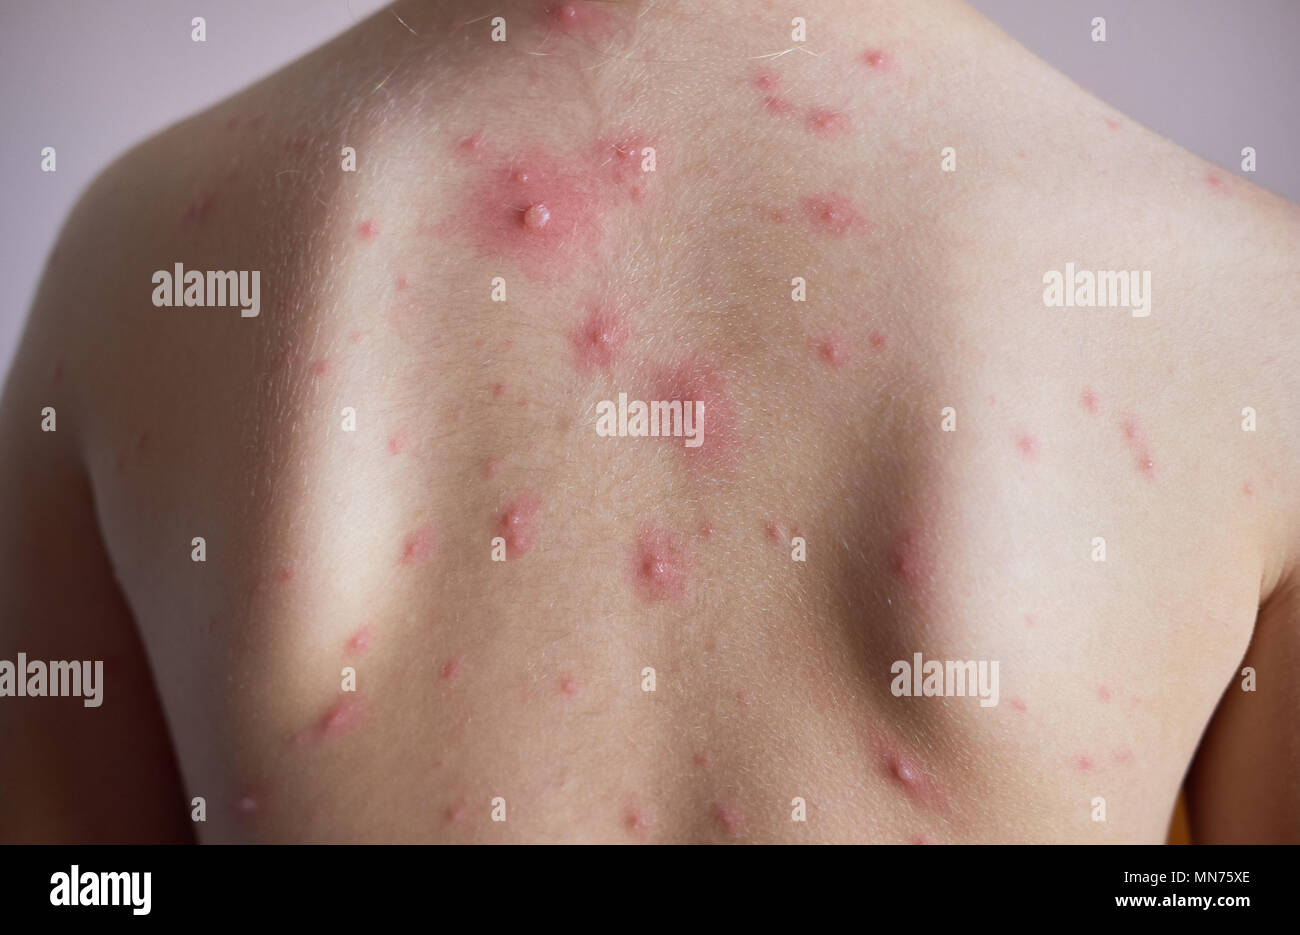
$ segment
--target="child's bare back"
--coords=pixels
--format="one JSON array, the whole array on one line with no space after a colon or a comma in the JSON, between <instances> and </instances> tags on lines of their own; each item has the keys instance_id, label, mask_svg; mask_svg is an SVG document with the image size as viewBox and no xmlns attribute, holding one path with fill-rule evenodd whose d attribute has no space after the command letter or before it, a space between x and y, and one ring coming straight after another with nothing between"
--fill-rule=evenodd
<instances>
[{"instance_id":1,"label":"child's bare back","mask_svg":"<svg viewBox=\"0 0 1300 935\"><path fill-rule=\"evenodd\" d=\"M0 828L8 839L236 841L1158 841L1207 723L1212 723L1192 773L1192 817L1202 840L1300 839L1294 760L1300 621L1291 584L1296 558L1296 209L1179 150L1090 98L956 3L808 2L806 42L774 11L721 4L397 5L255 87L146 143L106 172L75 212L53 257L1 411L0 658L105 659L105 702L98 710L27 698L0 704L0 727L26 755L1 764ZM635 403L688 403L666 423L668 437L640 437ZM208 271L243 271L222 306L185 305L185 285L210 301ZM1240 691L1246 648L1259 690ZM190 824L193 797L205 799L206 822ZM1058 273L1063 307L1047 304Z\"/></svg>"}]
</instances>

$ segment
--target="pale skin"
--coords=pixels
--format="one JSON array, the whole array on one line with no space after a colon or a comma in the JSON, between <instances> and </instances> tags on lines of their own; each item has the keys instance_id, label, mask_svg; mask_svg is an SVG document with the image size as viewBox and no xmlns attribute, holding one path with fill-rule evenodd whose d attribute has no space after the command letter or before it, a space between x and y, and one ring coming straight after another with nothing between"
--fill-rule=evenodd
<instances>
[{"instance_id":1,"label":"pale skin","mask_svg":"<svg viewBox=\"0 0 1300 935\"><path fill-rule=\"evenodd\" d=\"M807 51L792 51L787 13L746 4L506 4L506 44L472 5L399 4L247 91L141 145L105 172L72 215L51 259L0 409L0 658L105 659L105 705L93 710L67 699L0 699L0 784L0 837L7 841L555 841L1160 842L1185 774L1194 837L1207 843L1300 841L1300 611L1294 586L1300 528L1296 208L1151 134L1054 73L962 5L809 1ZM262 271L261 313L153 306L150 274L173 265ZM595 406L618 395L705 400L707 442L596 436ZM1044 307L1042 276L1065 266L1153 272L1152 311ZM890 664L924 657L1000 661L1000 700L894 697ZM340 171L342 146L357 150L357 172ZM44 406L57 409L57 432L39 430Z\"/></svg>"}]
</instances>

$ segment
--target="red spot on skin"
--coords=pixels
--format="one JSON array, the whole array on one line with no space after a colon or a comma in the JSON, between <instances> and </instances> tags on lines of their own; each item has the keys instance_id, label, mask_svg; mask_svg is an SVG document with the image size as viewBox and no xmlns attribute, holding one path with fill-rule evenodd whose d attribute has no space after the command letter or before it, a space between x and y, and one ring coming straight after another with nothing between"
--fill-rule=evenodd
<instances>
[{"instance_id":1,"label":"red spot on skin","mask_svg":"<svg viewBox=\"0 0 1300 935\"><path fill-rule=\"evenodd\" d=\"M709 360L692 356L668 367L662 367L657 375L654 395L647 398L663 401L679 400L703 404L704 417L702 443L696 448L685 447L682 438L671 437L663 440L683 452L690 461L716 470L734 466L740 458L735 406L722 371ZM693 411L698 413L699 407L693 405ZM698 431L698 416L695 424Z\"/></svg>"},{"instance_id":2,"label":"red spot on skin","mask_svg":"<svg viewBox=\"0 0 1300 935\"><path fill-rule=\"evenodd\" d=\"M357 228L358 237L362 240L371 240L378 236L379 231L376 224L373 220L367 219L359 224Z\"/></svg>"},{"instance_id":3,"label":"red spot on skin","mask_svg":"<svg viewBox=\"0 0 1300 935\"><path fill-rule=\"evenodd\" d=\"M597 144L595 155L597 168L603 169L607 179L613 184L632 194L634 200L639 200L637 196L638 191L644 194L643 185L651 173L642 170L644 150L652 145L642 135L629 133L617 138L603 140ZM658 168L658 155L656 151L656 171Z\"/></svg>"},{"instance_id":4,"label":"red spot on skin","mask_svg":"<svg viewBox=\"0 0 1300 935\"><path fill-rule=\"evenodd\" d=\"M311 367L311 371L313 375L319 377L324 375L328 372L329 364L328 359L322 358L313 363Z\"/></svg>"},{"instance_id":5,"label":"red spot on skin","mask_svg":"<svg viewBox=\"0 0 1300 935\"><path fill-rule=\"evenodd\" d=\"M934 778L909 756L896 748L888 748L882 751L882 759L884 772L911 797L919 803L933 807L941 807L945 805L943 796L939 793Z\"/></svg>"},{"instance_id":6,"label":"red spot on skin","mask_svg":"<svg viewBox=\"0 0 1300 935\"><path fill-rule=\"evenodd\" d=\"M199 200L188 205L183 216L184 223L201 224L210 214L214 206L214 197L209 195L203 197Z\"/></svg>"},{"instance_id":7,"label":"red spot on skin","mask_svg":"<svg viewBox=\"0 0 1300 935\"><path fill-rule=\"evenodd\" d=\"M736 693L736 699L739 704L748 707L751 703L751 698L748 692L741 690Z\"/></svg>"},{"instance_id":8,"label":"red spot on skin","mask_svg":"<svg viewBox=\"0 0 1300 935\"><path fill-rule=\"evenodd\" d=\"M837 337L831 336L815 342L815 349L819 358L825 363L833 368L838 369L844 366L849 361L849 355L842 342Z\"/></svg>"},{"instance_id":9,"label":"red spot on skin","mask_svg":"<svg viewBox=\"0 0 1300 935\"><path fill-rule=\"evenodd\" d=\"M408 280L405 275L397 277L396 288L400 291L408 289Z\"/></svg>"},{"instance_id":10,"label":"red spot on skin","mask_svg":"<svg viewBox=\"0 0 1300 935\"><path fill-rule=\"evenodd\" d=\"M536 498L526 492L510 503L500 517L496 527L496 534L505 540L507 559L519 558L532 548L534 537L534 518L540 504Z\"/></svg>"},{"instance_id":11,"label":"red spot on skin","mask_svg":"<svg viewBox=\"0 0 1300 935\"><path fill-rule=\"evenodd\" d=\"M454 657L447 660L441 668L440 675L443 680L449 681L455 678L461 667L461 661Z\"/></svg>"},{"instance_id":12,"label":"red spot on skin","mask_svg":"<svg viewBox=\"0 0 1300 935\"><path fill-rule=\"evenodd\" d=\"M439 228L446 234L468 240L480 254L493 258L503 258L517 262L529 278L541 281L553 281L570 277L580 265L578 261L593 254L603 235L601 194L591 173L580 166L581 160L554 157L544 152L534 152L508 163L480 171L478 178L469 184L461 209Z\"/></svg>"},{"instance_id":13,"label":"red spot on skin","mask_svg":"<svg viewBox=\"0 0 1300 935\"><path fill-rule=\"evenodd\" d=\"M414 565L424 560L431 554L434 544L433 530L428 525L408 533L403 542L399 561L400 565Z\"/></svg>"},{"instance_id":14,"label":"red spot on skin","mask_svg":"<svg viewBox=\"0 0 1300 935\"><path fill-rule=\"evenodd\" d=\"M587 2L549 3L545 8L545 13L548 23L567 35L584 35L589 36L607 31L610 21L608 14L603 11L597 3Z\"/></svg>"},{"instance_id":15,"label":"red spot on skin","mask_svg":"<svg viewBox=\"0 0 1300 935\"><path fill-rule=\"evenodd\" d=\"M687 579L685 556L666 532L653 526L645 526L639 534L632 553L632 578L635 588L642 599L651 602L680 600L685 596Z\"/></svg>"},{"instance_id":16,"label":"red spot on skin","mask_svg":"<svg viewBox=\"0 0 1300 935\"><path fill-rule=\"evenodd\" d=\"M358 654L363 652L369 647L372 637L371 627L368 625L363 625L348 639L345 645L346 652L354 654Z\"/></svg>"},{"instance_id":17,"label":"red spot on skin","mask_svg":"<svg viewBox=\"0 0 1300 935\"><path fill-rule=\"evenodd\" d=\"M459 141L454 148L454 153L458 156L469 159L476 159L484 155L487 149L482 131L476 133Z\"/></svg>"},{"instance_id":18,"label":"red spot on skin","mask_svg":"<svg viewBox=\"0 0 1300 935\"><path fill-rule=\"evenodd\" d=\"M761 71L753 78L753 85L760 93L767 110L773 114L784 115L792 113L795 107L786 97L776 92L780 85L780 78L771 71Z\"/></svg>"},{"instance_id":19,"label":"red spot on skin","mask_svg":"<svg viewBox=\"0 0 1300 935\"><path fill-rule=\"evenodd\" d=\"M1034 617L1030 614L1026 613L1024 616L1025 623L1028 628L1033 628L1036 622Z\"/></svg>"},{"instance_id":20,"label":"red spot on skin","mask_svg":"<svg viewBox=\"0 0 1300 935\"><path fill-rule=\"evenodd\" d=\"M1112 696L1107 686L1101 685L1096 689L1098 698L1103 702L1108 702Z\"/></svg>"},{"instance_id":21,"label":"red spot on skin","mask_svg":"<svg viewBox=\"0 0 1300 935\"><path fill-rule=\"evenodd\" d=\"M850 129L850 123L848 115L841 111L823 107L813 107L807 112L805 123L808 130L819 135L830 136L845 133Z\"/></svg>"},{"instance_id":22,"label":"red spot on skin","mask_svg":"<svg viewBox=\"0 0 1300 935\"><path fill-rule=\"evenodd\" d=\"M1253 484L1249 481L1245 481L1242 486L1242 492L1245 496L1249 497L1253 496L1254 490Z\"/></svg>"},{"instance_id":23,"label":"red spot on skin","mask_svg":"<svg viewBox=\"0 0 1300 935\"><path fill-rule=\"evenodd\" d=\"M309 140L305 137L295 137L287 140L284 145L285 150L293 154L300 155L306 152Z\"/></svg>"},{"instance_id":24,"label":"red spot on skin","mask_svg":"<svg viewBox=\"0 0 1300 935\"><path fill-rule=\"evenodd\" d=\"M387 442L387 448L391 455L395 455L400 454L405 446L404 433L398 432L390 436Z\"/></svg>"},{"instance_id":25,"label":"red spot on skin","mask_svg":"<svg viewBox=\"0 0 1300 935\"><path fill-rule=\"evenodd\" d=\"M914 845L932 845L936 843L931 837L923 833L916 836L911 840Z\"/></svg>"},{"instance_id":26,"label":"red spot on skin","mask_svg":"<svg viewBox=\"0 0 1300 935\"><path fill-rule=\"evenodd\" d=\"M648 812L634 802L629 804L624 814L624 827L633 834L642 834L651 827L652 819Z\"/></svg>"},{"instance_id":27,"label":"red spot on skin","mask_svg":"<svg viewBox=\"0 0 1300 935\"><path fill-rule=\"evenodd\" d=\"M501 464L500 459L495 459L489 458L484 461L483 466L483 475L484 479L490 479L496 476Z\"/></svg>"},{"instance_id":28,"label":"red spot on skin","mask_svg":"<svg viewBox=\"0 0 1300 935\"><path fill-rule=\"evenodd\" d=\"M905 786L910 788L916 786L920 781L920 777L915 766L899 755L895 754L889 758L889 769L894 778Z\"/></svg>"},{"instance_id":29,"label":"red spot on skin","mask_svg":"<svg viewBox=\"0 0 1300 935\"><path fill-rule=\"evenodd\" d=\"M1023 712L1027 710L1027 706L1024 700L1018 697L1014 697L1010 699L1010 704L1013 709L1017 711Z\"/></svg>"},{"instance_id":30,"label":"red spot on skin","mask_svg":"<svg viewBox=\"0 0 1300 935\"><path fill-rule=\"evenodd\" d=\"M1096 414L1098 410L1098 398L1094 391L1089 388L1084 388L1080 395L1080 403L1083 408L1091 414Z\"/></svg>"},{"instance_id":31,"label":"red spot on skin","mask_svg":"<svg viewBox=\"0 0 1300 935\"><path fill-rule=\"evenodd\" d=\"M457 824L462 823L467 816L468 810L467 805L463 800L447 807L445 814L446 822L450 824Z\"/></svg>"},{"instance_id":32,"label":"red spot on skin","mask_svg":"<svg viewBox=\"0 0 1300 935\"><path fill-rule=\"evenodd\" d=\"M711 538L714 534L714 529L712 525L706 521L701 523L698 529L698 534L704 538Z\"/></svg>"},{"instance_id":33,"label":"red spot on skin","mask_svg":"<svg viewBox=\"0 0 1300 935\"><path fill-rule=\"evenodd\" d=\"M367 331L359 330L350 331L348 338L350 343L357 344L369 333Z\"/></svg>"},{"instance_id":34,"label":"red spot on skin","mask_svg":"<svg viewBox=\"0 0 1300 935\"><path fill-rule=\"evenodd\" d=\"M350 693L332 706L321 718L318 728L321 735L328 735L338 733L355 725L359 720L364 710L361 700Z\"/></svg>"},{"instance_id":35,"label":"red spot on skin","mask_svg":"<svg viewBox=\"0 0 1300 935\"><path fill-rule=\"evenodd\" d=\"M287 583L293 579L294 573L291 567L283 566L277 571L277 581L282 584Z\"/></svg>"},{"instance_id":36,"label":"red spot on skin","mask_svg":"<svg viewBox=\"0 0 1300 935\"><path fill-rule=\"evenodd\" d=\"M839 195L818 195L803 198L801 203L806 216L815 230L837 236L843 236L852 232L864 231L867 223L846 198Z\"/></svg>"},{"instance_id":37,"label":"red spot on skin","mask_svg":"<svg viewBox=\"0 0 1300 935\"><path fill-rule=\"evenodd\" d=\"M886 71L890 69L892 65L892 60L884 51L876 49L870 49L863 52L861 56L861 62L871 69L879 71Z\"/></svg>"},{"instance_id":38,"label":"red spot on skin","mask_svg":"<svg viewBox=\"0 0 1300 935\"><path fill-rule=\"evenodd\" d=\"M498 382L492 386L492 396L494 399L498 399L506 393L506 384Z\"/></svg>"},{"instance_id":39,"label":"red spot on skin","mask_svg":"<svg viewBox=\"0 0 1300 935\"><path fill-rule=\"evenodd\" d=\"M259 790L248 790L237 799L234 804L235 813L243 820L250 820L261 808L261 794Z\"/></svg>"},{"instance_id":40,"label":"red spot on skin","mask_svg":"<svg viewBox=\"0 0 1300 935\"><path fill-rule=\"evenodd\" d=\"M692 758L692 762L697 768L706 769L710 766L710 759L707 753L703 752L696 752Z\"/></svg>"},{"instance_id":41,"label":"red spot on skin","mask_svg":"<svg viewBox=\"0 0 1300 935\"><path fill-rule=\"evenodd\" d=\"M1032 436L1026 433L1020 433L1016 438L1016 446L1024 458L1029 461L1036 461L1039 451L1039 445L1036 439Z\"/></svg>"},{"instance_id":42,"label":"red spot on skin","mask_svg":"<svg viewBox=\"0 0 1300 935\"><path fill-rule=\"evenodd\" d=\"M873 330L868 337L869 344L874 351L881 352L887 347L887 336L880 332Z\"/></svg>"},{"instance_id":43,"label":"red spot on skin","mask_svg":"<svg viewBox=\"0 0 1300 935\"><path fill-rule=\"evenodd\" d=\"M1106 118L1105 121L1107 127L1112 131L1118 131L1120 128L1120 123L1112 118Z\"/></svg>"},{"instance_id":44,"label":"red spot on skin","mask_svg":"<svg viewBox=\"0 0 1300 935\"><path fill-rule=\"evenodd\" d=\"M1224 180L1215 173L1211 172L1206 175L1206 183L1211 189L1217 192L1224 192L1226 189L1226 184Z\"/></svg>"},{"instance_id":45,"label":"red spot on skin","mask_svg":"<svg viewBox=\"0 0 1300 935\"><path fill-rule=\"evenodd\" d=\"M232 114L226 121L225 125L228 130L234 130L238 128L241 122L241 117L237 114Z\"/></svg>"},{"instance_id":46,"label":"red spot on skin","mask_svg":"<svg viewBox=\"0 0 1300 935\"><path fill-rule=\"evenodd\" d=\"M782 544L788 541L788 531L785 525L781 523L773 521L768 521L765 525L765 534L768 540L773 542Z\"/></svg>"},{"instance_id":47,"label":"red spot on skin","mask_svg":"<svg viewBox=\"0 0 1300 935\"><path fill-rule=\"evenodd\" d=\"M728 803L716 801L711 806L713 818L721 830L729 836L737 836L743 832L743 825L742 816L736 808Z\"/></svg>"},{"instance_id":48,"label":"red spot on skin","mask_svg":"<svg viewBox=\"0 0 1300 935\"><path fill-rule=\"evenodd\" d=\"M1125 747L1114 751L1113 757L1116 763L1127 763L1132 761L1133 757L1132 751L1129 748Z\"/></svg>"},{"instance_id":49,"label":"red spot on skin","mask_svg":"<svg viewBox=\"0 0 1300 935\"><path fill-rule=\"evenodd\" d=\"M1134 465L1138 472L1149 479L1154 478L1155 472L1154 461L1150 453L1145 434L1139 425L1135 417L1126 414L1121 420L1120 427L1126 442L1132 451L1134 458Z\"/></svg>"},{"instance_id":50,"label":"red spot on skin","mask_svg":"<svg viewBox=\"0 0 1300 935\"><path fill-rule=\"evenodd\" d=\"M769 112L775 115L788 115L794 111L794 105L787 99L779 95L773 95L764 96L764 105Z\"/></svg>"},{"instance_id":51,"label":"red spot on skin","mask_svg":"<svg viewBox=\"0 0 1300 935\"><path fill-rule=\"evenodd\" d=\"M565 673L560 679L559 686L562 693L567 696L572 697L575 695L578 689L578 682L575 676Z\"/></svg>"},{"instance_id":52,"label":"red spot on skin","mask_svg":"<svg viewBox=\"0 0 1300 935\"><path fill-rule=\"evenodd\" d=\"M574 351L574 364L579 373L588 376L601 372L608 372L627 338L629 329L624 316L595 302L589 302L586 316L569 337Z\"/></svg>"},{"instance_id":53,"label":"red spot on skin","mask_svg":"<svg viewBox=\"0 0 1300 935\"><path fill-rule=\"evenodd\" d=\"M901 530L894 538L887 555L887 564L892 574L906 584L914 587L923 584L932 574L931 565L918 533L913 530Z\"/></svg>"},{"instance_id":54,"label":"red spot on skin","mask_svg":"<svg viewBox=\"0 0 1300 935\"><path fill-rule=\"evenodd\" d=\"M1081 754L1074 757L1074 766L1080 771L1086 772L1091 770L1094 765L1092 758L1086 754Z\"/></svg>"}]
</instances>

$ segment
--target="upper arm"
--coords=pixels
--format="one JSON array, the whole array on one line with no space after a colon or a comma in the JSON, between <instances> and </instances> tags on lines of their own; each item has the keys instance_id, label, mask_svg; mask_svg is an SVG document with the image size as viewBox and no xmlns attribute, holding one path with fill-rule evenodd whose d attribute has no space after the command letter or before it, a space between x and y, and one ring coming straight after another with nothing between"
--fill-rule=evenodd
<instances>
[{"instance_id":1,"label":"upper arm","mask_svg":"<svg viewBox=\"0 0 1300 935\"><path fill-rule=\"evenodd\" d=\"M77 239L93 241L94 227L74 217L60 244L60 268L79 271L77 276L47 272L0 404L0 658L16 665L21 652L30 661L102 661L102 704L91 708L75 697L0 697L0 842L100 842L187 841L193 837L173 752L145 653L128 606L116 582L98 527L91 483L81 457L79 437L89 416L86 396L77 392L77 356L93 354L78 323L86 291L95 292L95 277L81 262L91 256ZM53 410L54 431L42 430L48 411Z\"/></svg>"},{"instance_id":2,"label":"upper arm","mask_svg":"<svg viewBox=\"0 0 1300 935\"><path fill-rule=\"evenodd\" d=\"M1300 843L1300 591L1291 585L1280 587L1261 609L1252 641L1238 672L1230 684L1208 728L1188 777L1188 800L1192 839L1197 843ZM1240 669L1252 668L1255 682L1251 687Z\"/></svg>"},{"instance_id":3,"label":"upper arm","mask_svg":"<svg viewBox=\"0 0 1300 935\"><path fill-rule=\"evenodd\" d=\"M1247 361L1248 373L1234 407L1249 403L1260 409L1259 433L1239 436L1255 455L1249 462L1259 480L1262 569L1260 585L1262 599L1250 644L1206 730L1187 779L1187 799L1192 838L1195 843L1300 843L1300 490L1293 482L1300 469L1300 415L1292 402L1300 397L1300 336L1295 299L1300 280L1297 208L1251 188L1253 234L1249 257L1241 256L1239 267L1250 270L1252 315Z\"/></svg>"}]
</instances>

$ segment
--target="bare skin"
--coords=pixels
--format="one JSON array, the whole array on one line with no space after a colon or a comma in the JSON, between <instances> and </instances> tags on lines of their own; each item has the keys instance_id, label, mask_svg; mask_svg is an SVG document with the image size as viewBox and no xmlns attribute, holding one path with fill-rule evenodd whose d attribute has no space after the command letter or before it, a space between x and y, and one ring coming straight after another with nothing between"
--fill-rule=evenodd
<instances>
[{"instance_id":1,"label":"bare skin","mask_svg":"<svg viewBox=\"0 0 1300 935\"><path fill-rule=\"evenodd\" d=\"M106 171L73 214L51 259L0 413L0 658L106 659L105 705L90 710L69 699L3 699L0 774L0 837L6 840L1160 842L1188 767L1193 832L1200 841L1300 841L1300 610L1294 585L1300 527L1296 208L1160 140L1056 75L962 5L810 1L808 42L793 52L785 13L719 4L507 5L508 42L472 7L400 4L231 100L148 141ZM706 443L596 436L596 405L618 395L706 400ZM1042 276L1070 261L1082 268L1152 271L1152 311L1044 307ZM151 305L153 271L261 270L261 313ZM895 697L890 666L923 657L1000 662L1000 699ZM39 431L43 406L57 409L57 433ZM340 171L342 147L356 148L357 172ZM1258 432L1241 431L1243 407L1258 411ZM1256 669L1257 691L1241 691L1243 666Z\"/></svg>"}]
</instances>

